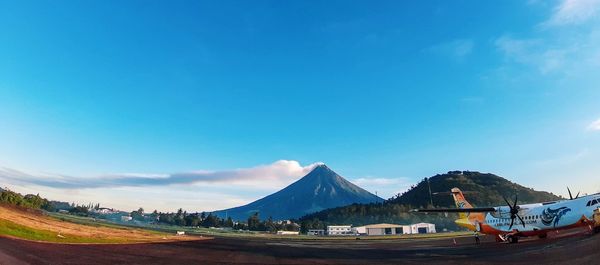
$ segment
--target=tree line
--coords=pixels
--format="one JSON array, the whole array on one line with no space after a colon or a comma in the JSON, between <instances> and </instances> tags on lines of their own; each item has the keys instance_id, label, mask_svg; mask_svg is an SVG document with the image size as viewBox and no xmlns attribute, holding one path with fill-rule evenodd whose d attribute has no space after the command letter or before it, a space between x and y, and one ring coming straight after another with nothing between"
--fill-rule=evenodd
<instances>
[{"instance_id":1,"label":"tree line","mask_svg":"<svg viewBox=\"0 0 600 265\"><path fill-rule=\"evenodd\" d=\"M0 190L0 203L3 203L27 208L36 209L43 209L49 211L54 211L52 204L46 199L39 196L39 194L35 195L31 194L28 194L24 196L18 193L11 191L7 189Z\"/></svg>"},{"instance_id":2,"label":"tree line","mask_svg":"<svg viewBox=\"0 0 600 265\"><path fill-rule=\"evenodd\" d=\"M276 222L270 217L262 222L257 212L248 217L247 223L234 221L231 217L223 218L213 214L204 212L198 213L189 213L180 208L176 213L164 213L155 211L147 215L144 215L142 207L138 210L131 213L133 219L141 220L146 216L156 220L159 223L171 225L193 227L218 228L228 228L236 230L265 231L269 232L284 231L299 231L299 226L293 222L289 221L284 221Z\"/></svg>"}]
</instances>

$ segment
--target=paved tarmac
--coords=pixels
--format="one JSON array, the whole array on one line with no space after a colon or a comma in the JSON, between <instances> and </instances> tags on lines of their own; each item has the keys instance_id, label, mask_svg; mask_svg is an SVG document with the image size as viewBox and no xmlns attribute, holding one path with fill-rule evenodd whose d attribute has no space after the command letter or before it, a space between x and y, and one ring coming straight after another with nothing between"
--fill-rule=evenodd
<instances>
[{"instance_id":1,"label":"paved tarmac","mask_svg":"<svg viewBox=\"0 0 600 265\"><path fill-rule=\"evenodd\" d=\"M551 233L547 239L525 239L516 244L498 243L491 237L482 237L482 243L477 245L472 237L419 240L413 239L389 240L300 240L278 239L220 238L208 240L181 242L114 245L77 245L40 243L0 237L0 264L166 264L600 264L600 235L591 235L583 231L571 231L558 234Z\"/></svg>"}]
</instances>

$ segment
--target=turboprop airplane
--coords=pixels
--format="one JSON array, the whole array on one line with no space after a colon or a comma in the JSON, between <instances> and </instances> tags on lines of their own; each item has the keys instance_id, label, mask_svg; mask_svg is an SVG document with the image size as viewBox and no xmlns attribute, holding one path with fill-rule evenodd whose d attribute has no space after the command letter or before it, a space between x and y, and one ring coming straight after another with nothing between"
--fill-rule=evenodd
<instances>
[{"instance_id":1,"label":"turboprop airplane","mask_svg":"<svg viewBox=\"0 0 600 265\"><path fill-rule=\"evenodd\" d=\"M450 190L457 208L414 209L411 212L458 212L459 216L455 223L470 230L486 234L495 235L498 242L507 241L511 243L517 243L520 237L538 236L545 239L547 232L586 226L598 233L599 228L594 220L595 214L597 220L600 214L600 193L579 197L579 192L574 199L569 189L570 199L539 203L518 205L516 196L512 204L505 198L506 206L474 208L465 198L460 189L454 188Z\"/></svg>"}]
</instances>

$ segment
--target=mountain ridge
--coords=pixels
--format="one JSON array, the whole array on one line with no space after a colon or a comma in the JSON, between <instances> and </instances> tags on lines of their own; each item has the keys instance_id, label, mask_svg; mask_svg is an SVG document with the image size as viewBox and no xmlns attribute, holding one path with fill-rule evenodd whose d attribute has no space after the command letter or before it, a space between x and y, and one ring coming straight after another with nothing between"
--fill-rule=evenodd
<instances>
[{"instance_id":1,"label":"mountain ridge","mask_svg":"<svg viewBox=\"0 0 600 265\"><path fill-rule=\"evenodd\" d=\"M377 223L400 223L404 224L424 222L435 223L440 229L456 230L460 229L454 222L458 215L451 213L447 216L443 214L421 214L409 213L409 209L431 207L431 201L435 207L456 207L451 195L429 196L429 186L433 192L449 192L451 188L457 187L466 192L465 197L474 207L502 206L506 204L502 197L506 197L513 201L515 194L518 194L520 204L557 200L561 198L551 193L543 191L537 191L513 182L499 176L489 173L482 173L474 171L451 171L444 174L438 174L429 178L425 178L405 192L389 199L383 203L373 204L356 204L329 209L304 216L299 219L304 230L313 228L320 229L327 225L338 224L346 224L361 225Z\"/></svg>"}]
</instances>

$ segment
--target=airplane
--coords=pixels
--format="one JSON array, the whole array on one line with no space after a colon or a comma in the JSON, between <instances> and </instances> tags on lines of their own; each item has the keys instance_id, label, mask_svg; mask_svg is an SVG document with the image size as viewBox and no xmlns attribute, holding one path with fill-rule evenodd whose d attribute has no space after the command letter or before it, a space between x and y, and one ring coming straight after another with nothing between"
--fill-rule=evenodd
<instances>
[{"instance_id":1,"label":"airplane","mask_svg":"<svg viewBox=\"0 0 600 265\"><path fill-rule=\"evenodd\" d=\"M570 199L538 203L517 205L518 195L512 204L504 197L507 206L486 207L474 208L465 198L462 191L458 188L453 188L450 192L454 199L457 208L414 209L410 212L457 212L459 216L455 223L470 230L496 236L496 241L501 242L517 243L520 237L538 236L540 238L546 238L548 232L587 226L596 233L600 231L600 193L579 197L579 192L574 199L569 191Z\"/></svg>"}]
</instances>

